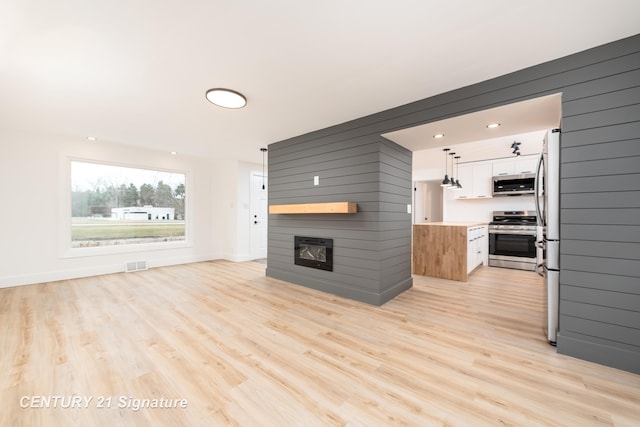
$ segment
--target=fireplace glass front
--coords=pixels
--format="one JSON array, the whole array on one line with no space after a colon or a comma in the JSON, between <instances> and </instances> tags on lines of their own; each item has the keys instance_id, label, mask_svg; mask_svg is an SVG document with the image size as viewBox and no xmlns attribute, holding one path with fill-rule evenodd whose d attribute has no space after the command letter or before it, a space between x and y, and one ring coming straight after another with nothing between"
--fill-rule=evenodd
<instances>
[{"instance_id":1,"label":"fireplace glass front","mask_svg":"<svg viewBox=\"0 0 640 427\"><path fill-rule=\"evenodd\" d=\"M328 271L333 271L333 239L312 237L294 236L294 264Z\"/></svg>"}]
</instances>

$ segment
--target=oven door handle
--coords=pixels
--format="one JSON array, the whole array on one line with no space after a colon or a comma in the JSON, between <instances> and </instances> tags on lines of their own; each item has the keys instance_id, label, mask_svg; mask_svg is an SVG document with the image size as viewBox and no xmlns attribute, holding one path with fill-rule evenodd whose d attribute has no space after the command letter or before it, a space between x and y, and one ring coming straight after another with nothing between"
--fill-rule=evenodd
<instances>
[{"instance_id":1,"label":"oven door handle","mask_svg":"<svg viewBox=\"0 0 640 427\"><path fill-rule=\"evenodd\" d=\"M501 234L518 235L522 235L537 236L537 235L536 231L532 230L493 230L489 229L489 234Z\"/></svg>"},{"instance_id":2,"label":"oven door handle","mask_svg":"<svg viewBox=\"0 0 640 427\"><path fill-rule=\"evenodd\" d=\"M538 263L535 270L538 275L542 277L546 277L546 270L544 262L539 264Z\"/></svg>"}]
</instances>

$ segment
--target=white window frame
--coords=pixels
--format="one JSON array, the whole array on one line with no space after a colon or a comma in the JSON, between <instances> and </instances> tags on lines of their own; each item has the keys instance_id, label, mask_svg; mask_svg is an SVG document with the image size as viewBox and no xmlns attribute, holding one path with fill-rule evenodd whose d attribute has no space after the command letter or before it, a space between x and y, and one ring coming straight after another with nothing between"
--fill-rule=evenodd
<instances>
[{"instance_id":1,"label":"white window frame","mask_svg":"<svg viewBox=\"0 0 640 427\"><path fill-rule=\"evenodd\" d=\"M61 226L59 236L59 258L70 258L155 251L171 250L192 247L193 238L192 227L193 221L192 172L185 170L164 168L151 165L135 164L96 159L71 156L62 156L60 179L60 198L59 213ZM185 175L185 192L186 196L185 211L185 239L179 241L144 243L76 248L71 246L72 242L72 209L71 162L93 163L103 165L177 173Z\"/></svg>"}]
</instances>

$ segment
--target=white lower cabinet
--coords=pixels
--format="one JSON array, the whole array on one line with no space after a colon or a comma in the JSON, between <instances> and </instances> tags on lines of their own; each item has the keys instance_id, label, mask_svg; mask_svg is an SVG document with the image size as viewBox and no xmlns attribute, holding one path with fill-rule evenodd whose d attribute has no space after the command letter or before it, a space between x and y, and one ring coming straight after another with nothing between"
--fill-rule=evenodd
<instances>
[{"instance_id":1,"label":"white lower cabinet","mask_svg":"<svg viewBox=\"0 0 640 427\"><path fill-rule=\"evenodd\" d=\"M474 226L472 227L468 227L467 232L468 241L467 244L467 273L471 273L478 265L487 264L487 251L488 247L487 243L488 233L488 226Z\"/></svg>"}]
</instances>

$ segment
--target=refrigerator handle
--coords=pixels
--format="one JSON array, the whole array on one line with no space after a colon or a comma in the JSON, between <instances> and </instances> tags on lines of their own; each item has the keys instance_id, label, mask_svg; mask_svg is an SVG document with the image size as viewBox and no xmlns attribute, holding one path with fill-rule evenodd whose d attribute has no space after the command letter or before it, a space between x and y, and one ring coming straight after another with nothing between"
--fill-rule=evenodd
<instances>
[{"instance_id":1,"label":"refrigerator handle","mask_svg":"<svg viewBox=\"0 0 640 427\"><path fill-rule=\"evenodd\" d=\"M536 210L537 218L537 222L539 226L544 226L544 220L543 215L540 204L540 197L539 193L540 185L540 173L543 168L544 164L544 158L543 153L541 153L536 167L536 174L534 182L534 198Z\"/></svg>"}]
</instances>

